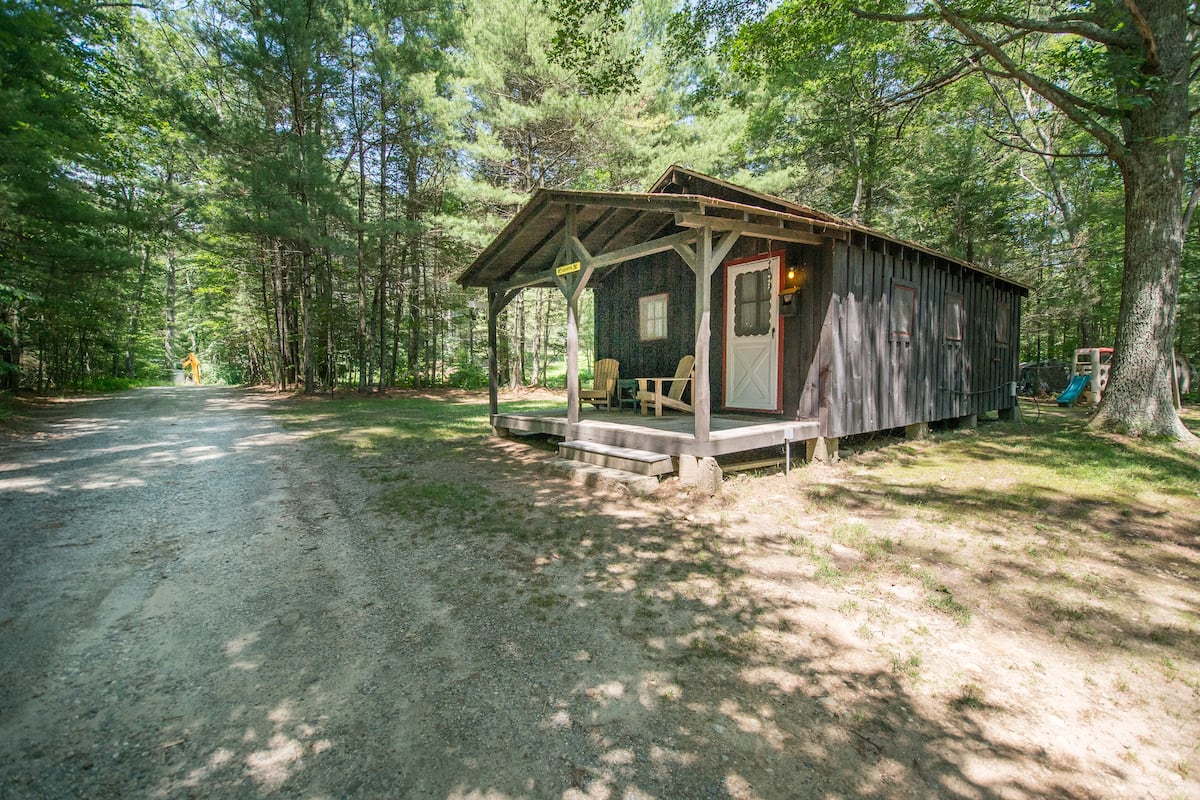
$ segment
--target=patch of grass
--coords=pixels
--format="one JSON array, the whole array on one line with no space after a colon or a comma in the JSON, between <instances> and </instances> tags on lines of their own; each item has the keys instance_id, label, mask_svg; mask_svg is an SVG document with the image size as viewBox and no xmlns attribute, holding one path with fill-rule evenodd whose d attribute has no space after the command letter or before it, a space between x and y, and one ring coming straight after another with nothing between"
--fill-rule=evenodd
<instances>
[{"instance_id":1,"label":"patch of grass","mask_svg":"<svg viewBox=\"0 0 1200 800\"><path fill-rule=\"evenodd\" d=\"M953 617L957 624L964 627L971 622L971 611L967 606L955 598L950 588L938 581L934 575L929 570L920 568L915 569L907 568L920 579L926 592L925 599L926 605L935 610Z\"/></svg>"},{"instance_id":2,"label":"patch of grass","mask_svg":"<svg viewBox=\"0 0 1200 800\"><path fill-rule=\"evenodd\" d=\"M396 477L396 481L402 484L402 488L386 492L381 496L385 510L407 516L419 516L434 512L451 511L460 516L466 511L475 510L483 514L490 506L489 499L492 493L483 486L453 482L437 481L416 481L409 477Z\"/></svg>"},{"instance_id":3,"label":"patch of grass","mask_svg":"<svg viewBox=\"0 0 1200 800\"><path fill-rule=\"evenodd\" d=\"M789 555L797 557L812 559L816 557L816 547L812 540L806 536L802 535L794 535L789 538L788 551Z\"/></svg>"},{"instance_id":4,"label":"patch of grass","mask_svg":"<svg viewBox=\"0 0 1200 800\"><path fill-rule=\"evenodd\" d=\"M867 562L880 562L893 554L896 549L896 543L892 538L875 536L867 525L861 522L845 523L836 523L830 530L830 535L832 539L842 545L859 551Z\"/></svg>"},{"instance_id":5,"label":"patch of grass","mask_svg":"<svg viewBox=\"0 0 1200 800\"><path fill-rule=\"evenodd\" d=\"M846 576L840 569L834 565L828 556L819 554L816 558L817 568L814 577L821 583L831 586L839 586L844 583Z\"/></svg>"},{"instance_id":6,"label":"patch of grass","mask_svg":"<svg viewBox=\"0 0 1200 800\"><path fill-rule=\"evenodd\" d=\"M913 654L905 658L898 656L893 656L892 661L892 672L899 678L912 680L918 678L920 674L921 658L917 655Z\"/></svg>"},{"instance_id":7,"label":"patch of grass","mask_svg":"<svg viewBox=\"0 0 1200 800\"><path fill-rule=\"evenodd\" d=\"M950 701L950 705L954 708L961 711L965 709L980 710L986 708L983 690L979 685L972 682L968 682L962 686L954 698Z\"/></svg>"},{"instance_id":8,"label":"patch of grass","mask_svg":"<svg viewBox=\"0 0 1200 800\"><path fill-rule=\"evenodd\" d=\"M318 437L358 454L396 454L397 449L424 453L435 447L460 447L485 438L490 434L487 399L483 396L450 396L352 397L318 401L307 398L283 404L275 410L286 427L303 427L315 431ZM501 404L501 412L531 411L561 407L562 403L555 401L522 401Z\"/></svg>"},{"instance_id":9,"label":"patch of grass","mask_svg":"<svg viewBox=\"0 0 1200 800\"><path fill-rule=\"evenodd\" d=\"M0 423L6 423L14 416L21 407L20 403L11 395L7 393L0 393Z\"/></svg>"}]
</instances>

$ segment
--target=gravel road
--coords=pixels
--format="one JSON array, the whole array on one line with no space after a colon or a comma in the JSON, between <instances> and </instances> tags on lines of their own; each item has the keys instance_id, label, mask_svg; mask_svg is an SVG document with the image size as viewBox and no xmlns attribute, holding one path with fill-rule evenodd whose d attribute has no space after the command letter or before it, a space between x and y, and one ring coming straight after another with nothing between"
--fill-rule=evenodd
<instances>
[{"instance_id":1,"label":"gravel road","mask_svg":"<svg viewBox=\"0 0 1200 800\"><path fill-rule=\"evenodd\" d=\"M921 548L969 546L964 534L928 516L898 511L880 521L878 536L904 537L903 565L856 572L855 552L828 537L826 530L870 531L865 521L843 526L841 507L824 508L829 481L856 477L848 469L811 476L808 486L782 479L731 480L721 497L699 498L667 482L649 499L573 484L563 477L536 471L546 453L415 414L402 398L357 416L338 411L338 401L291 401L287 413L313 427L281 428L269 396L217 387L152 388L119 395L54 402L11 432L0 432L0 798L444 798L445 800L766 798L1196 797L1188 760L1195 748L1194 631L1179 626L1170 609L1146 606L1177 641L1166 683L1156 666L1174 639L1148 636L1146 648L1123 646L1110 665L1024 621L1021 593L958 577L971 563L995 563L995 535L989 523L955 565L947 551ZM930 604L907 569L936 567L977 612L968 628ZM1013 551L1041 551L1040 525L1004 531ZM1144 586L1146 576L1111 565L1104 586ZM1192 565L1192 552L1164 549L1164 563ZM1164 583L1144 597L1191 591L1185 582ZM819 580L837 561L842 581ZM1147 549L1118 563L1140 565Z\"/></svg>"},{"instance_id":2,"label":"gravel road","mask_svg":"<svg viewBox=\"0 0 1200 800\"><path fill-rule=\"evenodd\" d=\"M518 469L495 471L496 454L470 450L446 464L422 444L428 463L399 452L385 463L445 480L453 470L471 469L510 499L501 519L465 508L445 519L384 512L381 479L344 454L280 427L262 395L218 387L178 387L67 401L37 415L35 429L0 442L0 798L366 797L458 798L751 797L747 785L728 783L740 747L715 735L730 725L724 711L681 701L680 688L641 642L653 633L631 616L623 575L598 578L593 566L563 567L554 550L511 553L511 538L588 519L587 512L562 505L554 488L536 513L527 476ZM812 765L802 760L776 777L790 787L813 777ZM742 740L740 755L762 769L762 736ZM687 623L711 611L698 602L679 609ZM688 690L702 698L706 681L697 675ZM636 511L626 507L623 528L636 521Z\"/></svg>"},{"instance_id":3,"label":"gravel road","mask_svg":"<svg viewBox=\"0 0 1200 800\"><path fill-rule=\"evenodd\" d=\"M539 735L538 717L545 714L545 694L527 670L512 669L481 682L496 636L478 641L461 631L436 582L446 554L414 546L408 558L381 558L373 543L372 516L330 454L282 430L253 395L228 388L156 388L64 404L31 436L0 444L0 797L221 797L492 796L465 776L472 773L506 782L505 793L556 794L569 787L570 764L554 763ZM567 784L550 793L543 781Z\"/></svg>"}]
</instances>

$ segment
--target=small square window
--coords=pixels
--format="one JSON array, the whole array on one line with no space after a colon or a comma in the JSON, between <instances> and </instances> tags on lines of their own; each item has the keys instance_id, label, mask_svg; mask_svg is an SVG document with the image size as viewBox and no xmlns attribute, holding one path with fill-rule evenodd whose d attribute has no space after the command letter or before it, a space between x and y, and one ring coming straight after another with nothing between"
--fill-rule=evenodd
<instances>
[{"instance_id":1,"label":"small square window","mask_svg":"<svg viewBox=\"0 0 1200 800\"><path fill-rule=\"evenodd\" d=\"M945 340L959 342L963 340L964 309L962 296L955 294L946 294L946 310L944 330Z\"/></svg>"},{"instance_id":2,"label":"small square window","mask_svg":"<svg viewBox=\"0 0 1200 800\"><path fill-rule=\"evenodd\" d=\"M996 343L1001 344L1009 344L1009 304L1008 300L998 300L996 304L996 324L995 333Z\"/></svg>"},{"instance_id":3,"label":"small square window","mask_svg":"<svg viewBox=\"0 0 1200 800\"><path fill-rule=\"evenodd\" d=\"M639 337L641 341L663 340L667 338L667 313L668 293L639 297Z\"/></svg>"},{"instance_id":4,"label":"small square window","mask_svg":"<svg viewBox=\"0 0 1200 800\"><path fill-rule=\"evenodd\" d=\"M891 332L892 340L908 341L912 337L915 312L916 290L914 286L893 282L891 296Z\"/></svg>"}]
</instances>

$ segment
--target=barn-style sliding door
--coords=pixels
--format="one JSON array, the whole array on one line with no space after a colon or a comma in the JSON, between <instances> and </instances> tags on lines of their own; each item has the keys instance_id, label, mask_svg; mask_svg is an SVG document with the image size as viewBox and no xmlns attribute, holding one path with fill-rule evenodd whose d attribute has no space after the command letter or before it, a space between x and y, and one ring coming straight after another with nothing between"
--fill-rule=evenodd
<instances>
[{"instance_id":1,"label":"barn-style sliding door","mask_svg":"<svg viewBox=\"0 0 1200 800\"><path fill-rule=\"evenodd\" d=\"M725 301L724 407L732 409L778 412L781 408L781 384L779 375L782 337L779 327L778 305L781 258L774 254L726 264Z\"/></svg>"}]
</instances>

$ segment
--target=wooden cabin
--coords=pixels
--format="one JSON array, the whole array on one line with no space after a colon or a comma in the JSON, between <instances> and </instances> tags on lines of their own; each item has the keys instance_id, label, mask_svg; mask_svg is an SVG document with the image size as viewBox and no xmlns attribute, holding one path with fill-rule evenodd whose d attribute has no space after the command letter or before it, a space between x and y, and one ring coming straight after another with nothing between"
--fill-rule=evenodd
<instances>
[{"instance_id":1,"label":"wooden cabin","mask_svg":"<svg viewBox=\"0 0 1200 800\"><path fill-rule=\"evenodd\" d=\"M969 419L988 411L1012 413L1019 360L1020 301L1028 288L966 262L814 209L674 166L646 193L539 190L459 278L461 285L489 290L489 367L493 426L504 431L549 433L594 449L623 448L675 458L719 456L792 442L806 442L810 456L830 449L840 437L898 428L919 432L930 422ZM559 414L498 414L495 352L497 315L523 288L558 286L567 305L568 404ZM578 301L586 287L594 290L596 355L619 360L621 379L671 375L683 355L695 354L694 382L689 392L694 413L657 417L581 413L578 404Z\"/></svg>"}]
</instances>

